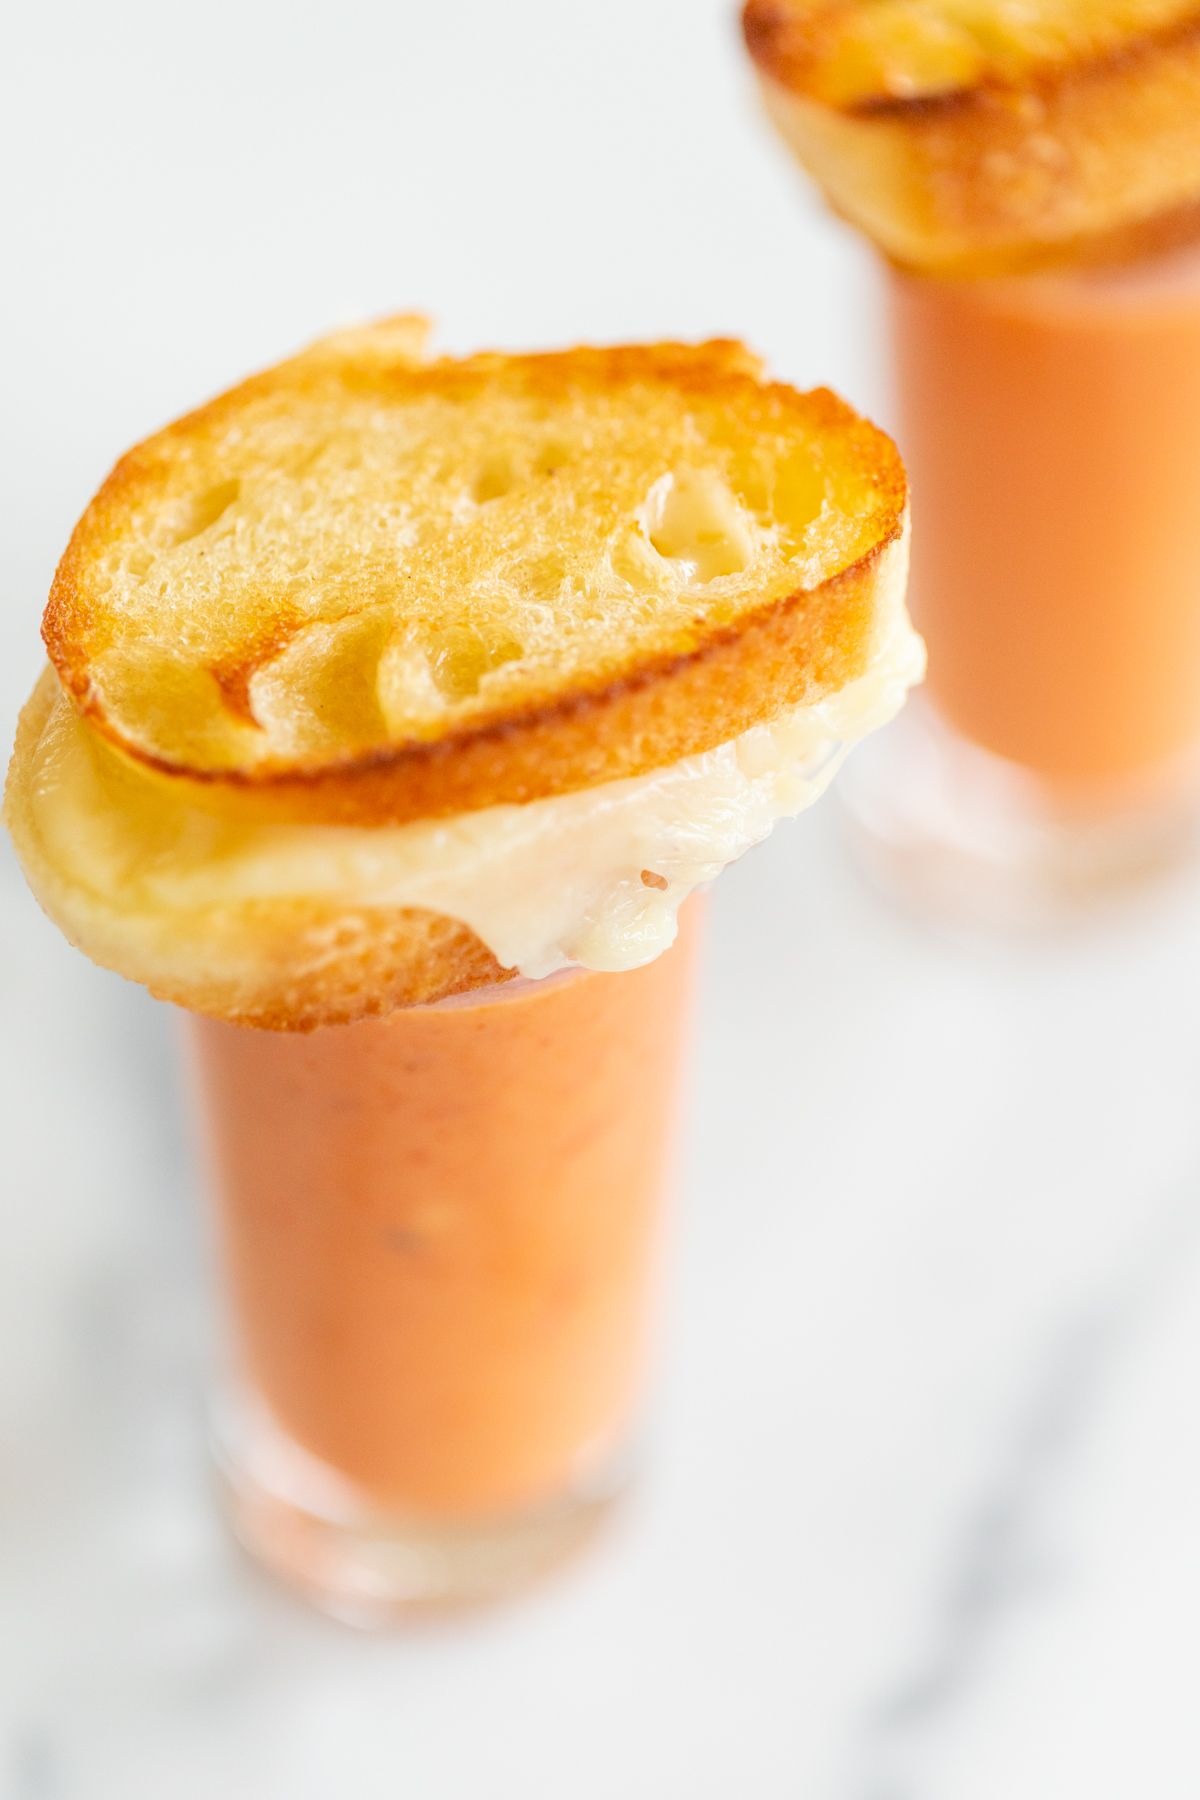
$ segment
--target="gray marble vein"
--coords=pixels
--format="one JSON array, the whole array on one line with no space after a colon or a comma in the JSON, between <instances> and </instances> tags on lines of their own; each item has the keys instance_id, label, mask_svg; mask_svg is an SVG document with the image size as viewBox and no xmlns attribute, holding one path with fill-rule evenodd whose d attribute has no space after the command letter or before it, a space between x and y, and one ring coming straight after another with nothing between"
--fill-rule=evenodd
<instances>
[{"instance_id":1,"label":"gray marble vein","mask_svg":"<svg viewBox=\"0 0 1200 1800\"><path fill-rule=\"evenodd\" d=\"M1035 1354L1012 1420L998 1445L994 1461L948 1547L943 1570L932 1586L933 1615L920 1634L929 1647L911 1668L899 1670L856 1727L846 1800L929 1800L922 1767L929 1745L979 1686L995 1678L995 1658L1012 1653L1012 1636L1029 1610L1070 1601L1070 1586L1086 1576L1050 1514L1062 1488L1072 1479L1080 1448L1105 1406L1115 1368L1161 1309L1169 1291L1193 1276L1200 1238L1200 1173L1200 1169L1147 1212L1145 1236L1136 1256L1112 1274L1102 1291L1073 1306L1040 1352Z\"/></svg>"}]
</instances>

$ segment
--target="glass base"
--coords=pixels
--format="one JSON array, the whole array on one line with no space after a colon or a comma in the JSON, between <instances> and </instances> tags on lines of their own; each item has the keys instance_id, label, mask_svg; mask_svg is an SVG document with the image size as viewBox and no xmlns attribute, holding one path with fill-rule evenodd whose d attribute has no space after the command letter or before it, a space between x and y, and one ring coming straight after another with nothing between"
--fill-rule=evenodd
<instances>
[{"instance_id":1,"label":"glass base","mask_svg":"<svg viewBox=\"0 0 1200 1800\"><path fill-rule=\"evenodd\" d=\"M526 1510L481 1520L434 1521L383 1512L290 1439L252 1400L223 1398L213 1409L211 1440L225 1514L236 1539L261 1566L326 1615L362 1629L378 1628L415 1612L447 1609L500 1599L532 1583L585 1545L607 1518L628 1482L629 1455L590 1468L563 1494Z\"/></svg>"},{"instance_id":2,"label":"glass base","mask_svg":"<svg viewBox=\"0 0 1200 1800\"><path fill-rule=\"evenodd\" d=\"M911 701L897 722L855 752L840 777L837 788L856 858L881 888L917 909L964 922L1019 929L1070 924L1182 872L1200 855L1200 776L1194 769L1155 786L1069 798L1025 771L967 742L922 703Z\"/></svg>"}]
</instances>

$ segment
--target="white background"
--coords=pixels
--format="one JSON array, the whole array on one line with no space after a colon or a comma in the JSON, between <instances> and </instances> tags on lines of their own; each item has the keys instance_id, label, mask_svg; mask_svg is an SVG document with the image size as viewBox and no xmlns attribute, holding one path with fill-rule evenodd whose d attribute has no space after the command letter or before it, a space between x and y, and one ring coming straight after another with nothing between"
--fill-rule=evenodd
<instances>
[{"instance_id":1,"label":"white background","mask_svg":"<svg viewBox=\"0 0 1200 1800\"><path fill-rule=\"evenodd\" d=\"M653 1462L638 1496L591 1558L515 1608L370 1641L313 1619L246 1569L219 1533L198 1436L206 1328L205 1243L175 1087L170 1014L71 953L36 911L6 850L0 866L0 1153L5 1229L0 1271L0 1794L7 1800L479 1799L1101 1800L1200 1793L1195 1676L1200 1649L1200 1241L1196 892L1184 886L1067 938L1005 945L899 919L847 868L830 802L723 879L714 912ZM188 405L335 323L412 306L433 312L450 347L735 331L801 383L826 379L878 413L864 258L805 195L757 116L729 7L709 0L614 0L591 11L533 0L448 7L350 2L314 12L222 1L208 6L25 7L6 29L0 95L4 212L0 706L7 730L39 664L35 627L56 557L78 512L118 450Z\"/></svg>"}]
</instances>

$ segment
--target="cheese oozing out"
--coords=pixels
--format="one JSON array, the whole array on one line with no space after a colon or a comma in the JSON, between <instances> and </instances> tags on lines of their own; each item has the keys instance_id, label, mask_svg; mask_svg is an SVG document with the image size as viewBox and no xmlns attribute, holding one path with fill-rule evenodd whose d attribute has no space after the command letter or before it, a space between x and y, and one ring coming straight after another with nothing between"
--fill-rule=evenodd
<instances>
[{"instance_id":1,"label":"cheese oozing out","mask_svg":"<svg viewBox=\"0 0 1200 1800\"><path fill-rule=\"evenodd\" d=\"M197 806L108 747L60 696L41 736L31 790L32 824L60 878L137 914L195 916L209 909L302 898L333 906L431 909L470 926L503 966L537 979L569 966L621 971L647 963L671 945L682 901L823 793L850 747L893 717L924 670L924 648L903 606L908 545L901 540L885 552L877 621L867 667L859 677L822 701L793 709L722 745L646 774L520 805L499 805L443 819L379 826L247 822Z\"/></svg>"}]
</instances>

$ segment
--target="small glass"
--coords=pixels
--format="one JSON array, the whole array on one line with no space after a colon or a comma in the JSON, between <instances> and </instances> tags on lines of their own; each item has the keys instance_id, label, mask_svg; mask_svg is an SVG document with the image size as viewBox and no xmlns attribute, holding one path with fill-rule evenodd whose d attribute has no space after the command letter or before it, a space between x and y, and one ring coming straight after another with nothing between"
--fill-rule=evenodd
<instances>
[{"instance_id":1,"label":"small glass","mask_svg":"<svg viewBox=\"0 0 1200 1800\"><path fill-rule=\"evenodd\" d=\"M302 1036L191 1018L189 1023L213 1178L229 1325L231 1371L214 1404L214 1445L230 1519L238 1538L260 1561L331 1615L373 1624L410 1607L487 1598L520 1585L585 1540L628 1476L643 1384L682 1053L686 1038L696 918L686 908L679 942L654 963L624 974L571 971L539 982L516 981L442 1003Z\"/></svg>"},{"instance_id":2,"label":"small glass","mask_svg":"<svg viewBox=\"0 0 1200 1800\"><path fill-rule=\"evenodd\" d=\"M1055 919L1194 857L1200 806L1200 529L1195 470L1200 466L1200 252L1191 248L1127 268L960 281L887 271L886 302L897 387L897 427L914 494L912 611L930 652L924 701L854 759L840 789L861 846L880 876L918 899L947 903L955 910L1024 921Z\"/></svg>"}]
</instances>

